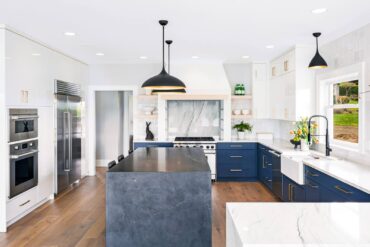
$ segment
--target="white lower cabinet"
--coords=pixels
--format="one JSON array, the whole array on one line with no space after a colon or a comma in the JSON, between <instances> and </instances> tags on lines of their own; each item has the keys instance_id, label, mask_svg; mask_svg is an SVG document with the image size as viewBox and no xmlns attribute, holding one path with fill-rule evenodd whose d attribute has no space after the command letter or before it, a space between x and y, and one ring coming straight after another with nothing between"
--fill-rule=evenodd
<instances>
[{"instance_id":1,"label":"white lower cabinet","mask_svg":"<svg viewBox=\"0 0 370 247\"><path fill-rule=\"evenodd\" d=\"M8 222L21 215L31 208L35 205L37 204L38 198L37 187L35 187L19 195L7 202L7 209L6 218Z\"/></svg>"}]
</instances>

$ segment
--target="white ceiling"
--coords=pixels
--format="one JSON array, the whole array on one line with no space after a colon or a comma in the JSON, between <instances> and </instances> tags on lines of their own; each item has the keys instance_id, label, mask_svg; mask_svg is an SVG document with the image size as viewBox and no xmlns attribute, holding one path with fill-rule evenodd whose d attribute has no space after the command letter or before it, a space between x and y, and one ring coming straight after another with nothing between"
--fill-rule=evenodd
<instances>
[{"instance_id":1,"label":"white ceiling","mask_svg":"<svg viewBox=\"0 0 370 247\"><path fill-rule=\"evenodd\" d=\"M325 43L360 27L370 23L370 0L199 0L57 0L0 0L0 22L20 31L69 55L91 64L108 63L129 63L158 62L161 58L161 29L157 21L161 19L169 19L166 38L174 40L172 52L172 61L189 61L195 55L200 57L196 62L211 61L243 61L240 56L249 55L251 60L266 60L278 55L296 44L315 44L311 32L322 31L321 43ZM329 9L325 14L316 15L310 13L314 9L323 7ZM74 37L64 36L65 31L77 33ZM265 46L271 44L275 45L275 49L266 49ZM140 60L139 56L148 56L148 60ZM106 56L96 56L96 52L102 52Z\"/></svg>"}]
</instances>

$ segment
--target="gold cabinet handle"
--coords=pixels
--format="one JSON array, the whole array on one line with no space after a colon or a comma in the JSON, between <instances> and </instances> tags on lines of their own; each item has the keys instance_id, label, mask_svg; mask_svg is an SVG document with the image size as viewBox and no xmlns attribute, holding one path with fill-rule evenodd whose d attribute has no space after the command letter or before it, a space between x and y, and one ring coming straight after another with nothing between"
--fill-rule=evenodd
<instances>
[{"instance_id":1,"label":"gold cabinet handle","mask_svg":"<svg viewBox=\"0 0 370 247\"><path fill-rule=\"evenodd\" d=\"M315 174L309 171L307 171L306 174L313 177L318 177L319 175L320 174Z\"/></svg>"},{"instance_id":2,"label":"gold cabinet handle","mask_svg":"<svg viewBox=\"0 0 370 247\"><path fill-rule=\"evenodd\" d=\"M291 201L291 184L288 184L288 201Z\"/></svg>"},{"instance_id":3,"label":"gold cabinet handle","mask_svg":"<svg viewBox=\"0 0 370 247\"><path fill-rule=\"evenodd\" d=\"M320 186L314 185L312 185L309 183L306 184L312 188L318 189L319 187Z\"/></svg>"},{"instance_id":4,"label":"gold cabinet handle","mask_svg":"<svg viewBox=\"0 0 370 247\"><path fill-rule=\"evenodd\" d=\"M335 187L335 189L336 189L342 192L342 193L349 194L353 194L353 192L349 191L346 190L337 185L333 187Z\"/></svg>"}]
</instances>

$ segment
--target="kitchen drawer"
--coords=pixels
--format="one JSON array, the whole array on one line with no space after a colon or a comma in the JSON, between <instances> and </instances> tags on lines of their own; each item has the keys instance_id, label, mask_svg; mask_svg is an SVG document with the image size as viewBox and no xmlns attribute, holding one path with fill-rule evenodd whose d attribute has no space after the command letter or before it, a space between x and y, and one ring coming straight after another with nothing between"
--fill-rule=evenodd
<instances>
[{"instance_id":1,"label":"kitchen drawer","mask_svg":"<svg viewBox=\"0 0 370 247\"><path fill-rule=\"evenodd\" d=\"M370 195L347 184L332 177L321 172L316 170L316 169L306 166L305 167L305 172L306 180L308 177L308 179L316 182L320 184L334 193L335 193L341 197L346 198L346 201L361 202L370 202Z\"/></svg>"},{"instance_id":2,"label":"kitchen drawer","mask_svg":"<svg viewBox=\"0 0 370 247\"><path fill-rule=\"evenodd\" d=\"M173 143L169 142L135 142L134 145L134 149L141 148L160 147L173 147Z\"/></svg>"},{"instance_id":3,"label":"kitchen drawer","mask_svg":"<svg viewBox=\"0 0 370 247\"><path fill-rule=\"evenodd\" d=\"M243 143L235 142L231 142L229 143L217 143L217 149L257 149L257 143Z\"/></svg>"},{"instance_id":4,"label":"kitchen drawer","mask_svg":"<svg viewBox=\"0 0 370 247\"><path fill-rule=\"evenodd\" d=\"M37 187L35 187L13 198L7 202L7 221L14 219L14 218L23 213L32 207L37 203Z\"/></svg>"},{"instance_id":5,"label":"kitchen drawer","mask_svg":"<svg viewBox=\"0 0 370 247\"><path fill-rule=\"evenodd\" d=\"M270 189L272 190L272 173L271 176L268 174L264 174L261 178L260 176L261 182L262 182Z\"/></svg>"},{"instance_id":6,"label":"kitchen drawer","mask_svg":"<svg viewBox=\"0 0 370 247\"><path fill-rule=\"evenodd\" d=\"M236 165L228 167L223 167L219 168L217 172L217 176L223 178L230 177L228 178L245 177L255 177L255 174L250 171L249 169L244 166L239 165Z\"/></svg>"}]
</instances>

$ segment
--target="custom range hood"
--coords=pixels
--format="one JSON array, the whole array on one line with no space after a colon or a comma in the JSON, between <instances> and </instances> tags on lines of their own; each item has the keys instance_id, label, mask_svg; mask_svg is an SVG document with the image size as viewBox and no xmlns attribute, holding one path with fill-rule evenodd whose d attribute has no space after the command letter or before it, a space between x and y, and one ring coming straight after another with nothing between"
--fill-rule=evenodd
<instances>
[{"instance_id":1,"label":"custom range hood","mask_svg":"<svg viewBox=\"0 0 370 247\"><path fill-rule=\"evenodd\" d=\"M182 94L186 93L186 90L184 89L172 89L168 90L160 89L156 89L152 91L152 94ZM168 74L170 74L170 45L174 42L171 40L167 40L165 41L168 46Z\"/></svg>"},{"instance_id":2,"label":"custom range hood","mask_svg":"<svg viewBox=\"0 0 370 247\"><path fill-rule=\"evenodd\" d=\"M162 71L157 75L148 79L142 84L142 88L156 90L154 89L161 90L181 90L186 88L185 84L180 80L177 78L173 76L169 75L165 69L164 60L164 55L165 43L164 45L165 39L165 27L168 23L168 21L166 20L160 20L159 23L162 27Z\"/></svg>"}]
</instances>

